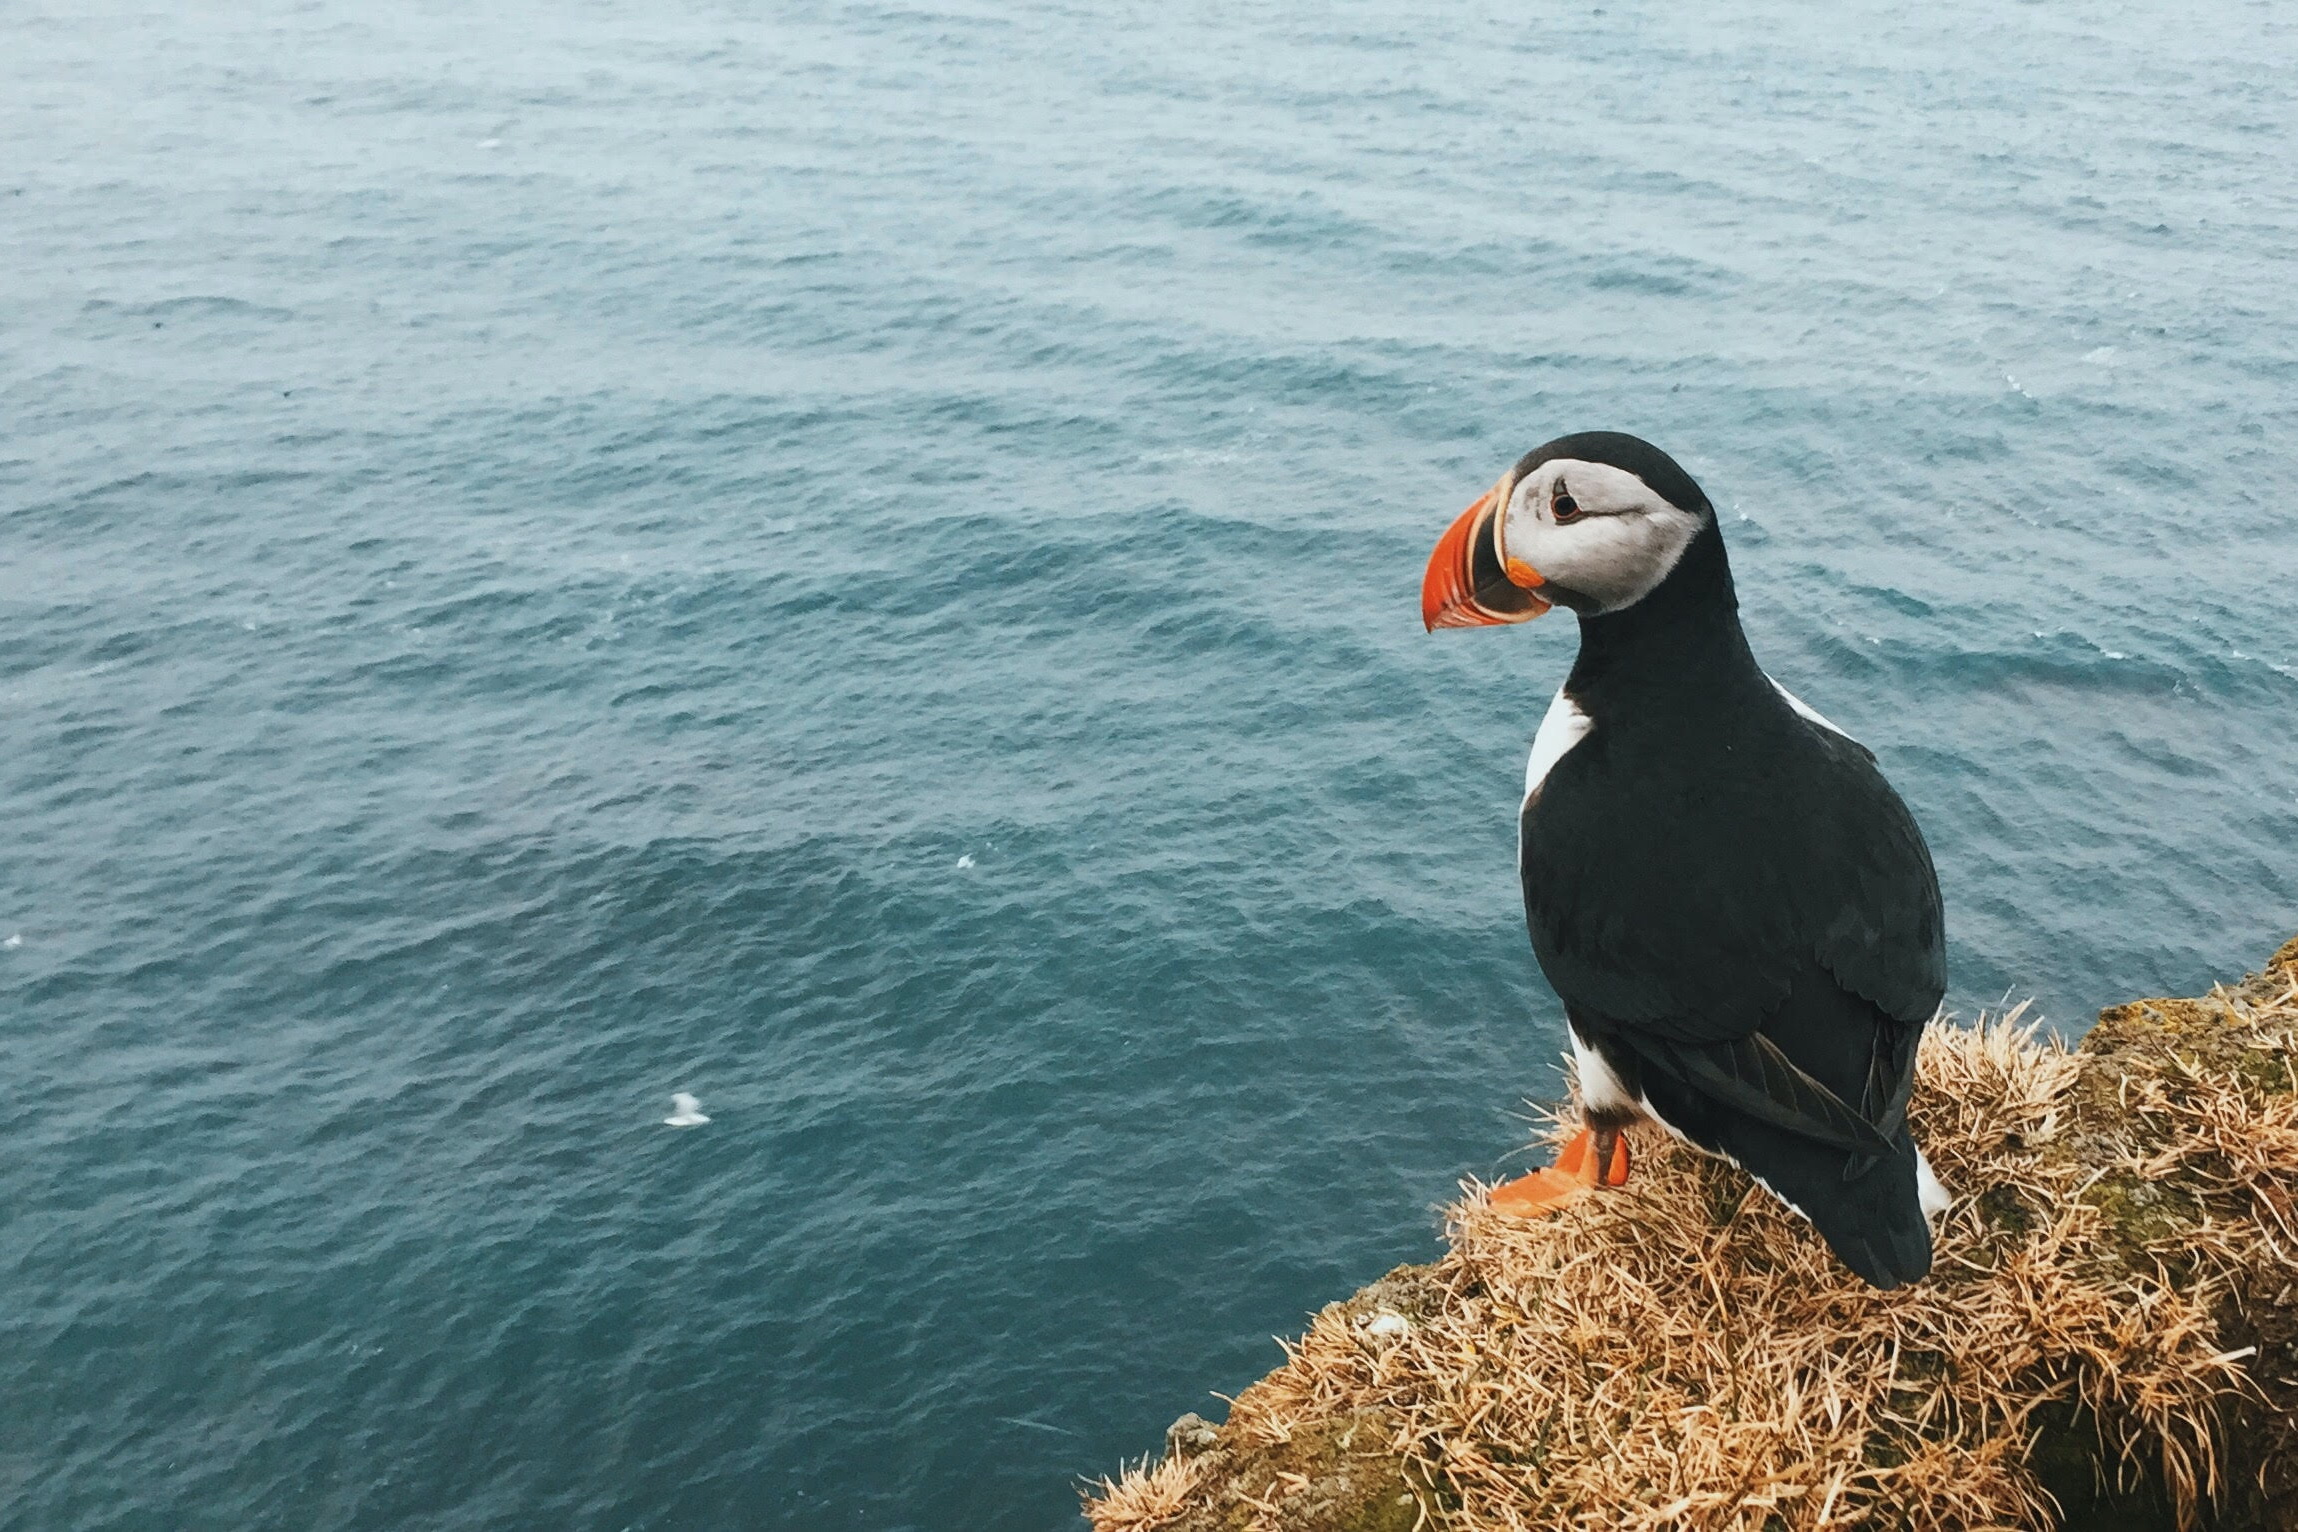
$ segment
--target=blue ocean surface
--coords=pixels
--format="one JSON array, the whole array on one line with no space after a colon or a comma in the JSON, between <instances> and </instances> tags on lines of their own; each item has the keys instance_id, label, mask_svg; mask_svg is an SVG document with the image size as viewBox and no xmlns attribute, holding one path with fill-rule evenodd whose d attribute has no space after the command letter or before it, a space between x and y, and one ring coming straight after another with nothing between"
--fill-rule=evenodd
<instances>
[{"instance_id":1,"label":"blue ocean surface","mask_svg":"<svg viewBox=\"0 0 2298 1532\"><path fill-rule=\"evenodd\" d=\"M2023 998L2071 1034L2101 1005L2239 974L2298 923L2298 17L2275 3L1457 5L1110 3L28 4L0 13L0 1515L7 1529L1070 1529L1078 1488L1277 1361L1270 1337L1400 1261L1430 1258L1456 1180L1521 1168L1529 1101L1560 1091L1561 1014L1531 962L1512 861L1524 752L1575 643L1571 620L1424 636L1417 584L1435 536L1522 451L1568 429L1629 429L1675 453L1720 506L1755 650L1777 678L1870 744L1927 829L1947 894L1955 1009ZM664 1127L674 1090L699 1096L707 1126Z\"/></svg>"}]
</instances>

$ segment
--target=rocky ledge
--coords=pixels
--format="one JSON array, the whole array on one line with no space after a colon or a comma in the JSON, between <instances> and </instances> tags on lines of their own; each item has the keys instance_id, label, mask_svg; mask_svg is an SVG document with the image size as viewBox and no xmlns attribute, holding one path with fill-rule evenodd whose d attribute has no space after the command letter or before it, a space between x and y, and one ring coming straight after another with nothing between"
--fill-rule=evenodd
<instances>
[{"instance_id":1,"label":"rocky ledge","mask_svg":"<svg viewBox=\"0 0 2298 1532\"><path fill-rule=\"evenodd\" d=\"M1912 1112L1930 1157L1958 1199L1941 1224L1933 1277L1899 1293L1875 1293L1840 1270L1813 1235L1734 1172L1655 1135L1639 1136L1635 1179L1540 1221L1506 1216L1473 1184L1448 1215L1449 1252L1432 1266L1404 1267L1317 1316L1280 1367L1238 1397L1223 1424L1183 1416L1159 1458L1096 1488L1085 1507L1098 1532L1408 1532L1413 1529L1918 1527L2298 1528L2298 939L2256 975L2198 998L2141 1000L2110 1009L2072 1050L2007 1017L1929 1030Z\"/></svg>"}]
</instances>

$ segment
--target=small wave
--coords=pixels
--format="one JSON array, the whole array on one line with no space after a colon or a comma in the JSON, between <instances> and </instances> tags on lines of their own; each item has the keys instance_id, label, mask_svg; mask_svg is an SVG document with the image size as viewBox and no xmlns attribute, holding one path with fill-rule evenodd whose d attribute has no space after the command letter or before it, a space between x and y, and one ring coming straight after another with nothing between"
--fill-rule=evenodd
<instances>
[{"instance_id":1,"label":"small wave","mask_svg":"<svg viewBox=\"0 0 2298 1532\"><path fill-rule=\"evenodd\" d=\"M294 310L223 295L198 294L139 304L120 304L100 299L90 300L83 304L82 311L90 315L114 315L129 318L166 320L196 318L233 319L255 319L273 322L291 320L299 317Z\"/></svg>"}]
</instances>

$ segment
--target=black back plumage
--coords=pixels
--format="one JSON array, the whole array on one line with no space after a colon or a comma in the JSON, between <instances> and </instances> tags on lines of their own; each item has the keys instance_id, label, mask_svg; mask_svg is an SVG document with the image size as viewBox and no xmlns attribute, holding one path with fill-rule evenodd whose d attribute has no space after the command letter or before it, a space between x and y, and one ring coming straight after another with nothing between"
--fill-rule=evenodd
<instances>
[{"instance_id":1,"label":"black back plumage","mask_svg":"<svg viewBox=\"0 0 2298 1532\"><path fill-rule=\"evenodd\" d=\"M1931 1250L1905 1111L1917 1038L1944 993L1943 913L1933 864L1916 823L1862 746L1798 713L1757 665L1742 631L1721 535L1712 513L1663 583L1625 611L1583 618L1581 652L1564 689L1594 727L1556 763L1523 808L1521 850L1527 918L1537 958L1579 1033L1665 1121L1708 1149L1728 1154L1809 1218L1849 1267L1879 1286L1893 1287L1927 1273Z\"/></svg>"}]
</instances>

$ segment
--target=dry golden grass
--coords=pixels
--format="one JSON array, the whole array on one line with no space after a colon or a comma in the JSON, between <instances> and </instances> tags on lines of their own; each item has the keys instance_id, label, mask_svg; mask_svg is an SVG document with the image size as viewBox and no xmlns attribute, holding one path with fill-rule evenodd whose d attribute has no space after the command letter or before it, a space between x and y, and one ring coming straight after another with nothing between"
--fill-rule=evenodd
<instances>
[{"instance_id":1,"label":"dry golden grass","mask_svg":"<svg viewBox=\"0 0 2298 1532\"><path fill-rule=\"evenodd\" d=\"M1097 1484L1095 1532L1151 1532L1170 1523L1187 1509L1197 1476L1195 1462L1175 1454L1156 1463L1123 1469L1119 1481L1102 1480Z\"/></svg>"},{"instance_id":2,"label":"dry golden grass","mask_svg":"<svg viewBox=\"0 0 2298 1532\"><path fill-rule=\"evenodd\" d=\"M1449 1211L1450 1252L1428 1274L1423 1312L1373 1328L1354 1307L1327 1308L1271 1375L1238 1397L1220 1437L1233 1454L1270 1450L1312 1424L1345 1416L1389 1423L1404 1482L1428 1492L1413 1520L1476 1532L1568 1528L1800 1529L1865 1524L1941 1531L2054 1525L2057 1510L2029 1466L2039 1407L2072 1396L2088 1406L2108 1474L2155 1467L2183 1522L2221 1487L2221 1407L2246 1384L2243 1353L2223 1351L2214 1311L2230 1288L2273 1266L2298 1277L2298 964L2281 994L2214 995L2249 1063L2237 1069L2149 1043L2103 1058L2070 1050L2010 1017L1926 1033L1913 1112L1919 1137L1957 1202L1941 1222L1933 1277L1905 1291L1878 1293L1845 1272L1811 1231L1738 1172L1642 1129L1631 1184L1531 1222L1492 1210L1476 1184ZM1169 1460L1099 1487L1086 1506L1098 1532L1241 1526L1304 1526L1194 1461ZM2185 1190L2166 1203L2152 1189L2170 1182Z\"/></svg>"}]
</instances>

